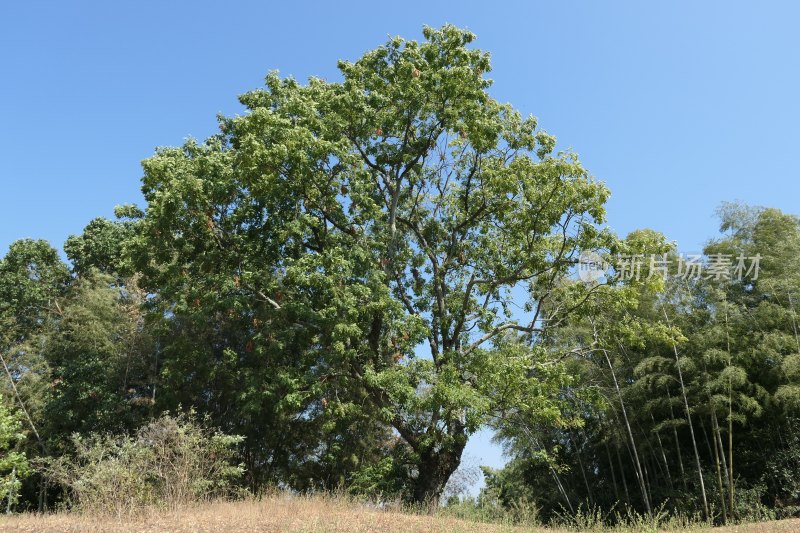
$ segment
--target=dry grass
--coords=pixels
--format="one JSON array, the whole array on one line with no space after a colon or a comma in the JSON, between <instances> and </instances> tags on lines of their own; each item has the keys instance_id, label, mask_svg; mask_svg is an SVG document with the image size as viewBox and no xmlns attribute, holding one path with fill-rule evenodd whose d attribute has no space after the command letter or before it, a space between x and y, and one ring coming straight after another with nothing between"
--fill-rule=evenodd
<instances>
[{"instance_id":1,"label":"dry grass","mask_svg":"<svg viewBox=\"0 0 800 533\"><path fill-rule=\"evenodd\" d=\"M800 519L791 519L787 520L775 521L752 524L747 524L736 526L732 526L710 530L716 533L793 533L800 532Z\"/></svg>"},{"instance_id":2,"label":"dry grass","mask_svg":"<svg viewBox=\"0 0 800 533\"><path fill-rule=\"evenodd\" d=\"M359 532L498 532L565 533L566 530L521 528L466 521L443 516L428 516L376 509L332 498L322 497L305 498L301 497L273 496L262 500L230 503L212 503L185 508L178 512L150 512L137 519L101 518L73 513L0 517L0 531L37 532L213 532L221 531L264 532L282 531L303 532L334 532L338 531ZM800 532L800 520L783 521L712 529L704 528L692 528L694 532L706 531L717 533L787 533Z\"/></svg>"},{"instance_id":3,"label":"dry grass","mask_svg":"<svg viewBox=\"0 0 800 533\"><path fill-rule=\"evenodd\" d=\"M522 531L518 529L437 516L423 516L393 511L386 511L324 497L306 498L302 497L276 496L259 501L213 503L184 508L178 512L152 512L136 519L99 518L85 515L67 513L44 515L21 515L0 519L0 531L37 532L207 532L266 532L281 531L304 532L334 532L338 531L369 532L377 531L404 532L483 532Z\"/></svg>"}]
</instances>

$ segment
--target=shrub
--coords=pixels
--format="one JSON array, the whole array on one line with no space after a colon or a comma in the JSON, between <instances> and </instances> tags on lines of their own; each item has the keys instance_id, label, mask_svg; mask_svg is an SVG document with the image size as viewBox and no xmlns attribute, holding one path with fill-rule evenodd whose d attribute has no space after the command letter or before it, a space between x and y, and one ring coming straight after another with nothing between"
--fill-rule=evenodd
<instances>
[{"instance_id":1,"label":"shrub","mask_svg":"<svg viewBox=\"0 0 800 533\"><path fill-rule=\"evenodd\" d=\"M25 436L22 430L22 425L18 417L11 413L5 404L4 398L0 397L0 504L5 503L5 509L11 509L17 502L21 481L30 472L26 455L18 450L19 445L23 441Z\"/></svg>"},{"instance_id":2,"label":"shrub","mask_svg":"<svg viewBox=\"0 0 800 533\"><path fill-rule=\"evenodd\" d=\"M140 428L134 436L96 435L85 437L73 435L74 455L50 460L43 464L44 473L51 479L66 488L67 504L93 514L111 514L119 517L134 514L151 505L176 509L179 505L233 495L232 481L244 474L243 466L231 464L235 448L244 438L212 431L195 422L191 415L165 415Z\"/></svg>"}]
</instances>

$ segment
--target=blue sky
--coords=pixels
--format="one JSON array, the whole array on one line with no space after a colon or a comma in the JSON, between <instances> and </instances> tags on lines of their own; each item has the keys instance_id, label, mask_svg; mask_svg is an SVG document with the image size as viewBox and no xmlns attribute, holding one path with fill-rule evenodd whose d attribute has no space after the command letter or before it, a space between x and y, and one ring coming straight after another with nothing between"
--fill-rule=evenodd
<instances>
[{"instance_id":1,"label":"blue sky","mask_svg":"<svg viewBox=\"0 0 800 533\"><path fill-rule=\"evenodd\" d=\"M493 53L493 96L539 117L541 126L558 138L560 148L574 148L590 171L610 187L609 224L621 234L645 226L665 232L685 252L697 251L717 231L713 211L721 201L738 199L799 214L800 182L794 156L800 146L800 4L781 2L591 2L474 3L470 2L285 2L272 6L264 2L6 2L0 9L0 255L16 238L45 238L58 247L96 215L111 216L114 205L139 201L140 161L152 154L156 146L180 144L187 136L202 138L215 131L215 114L240 112L235 96L259 85L272 68L302 80L312 74L335 79L337 59L354 59L392 35L420 38L422 24L437 26L449 21L478 34L477 46ZM470 444L469 453L481 463L499 464L501 459L484 434Z\"/></svg>"}]
</instances>

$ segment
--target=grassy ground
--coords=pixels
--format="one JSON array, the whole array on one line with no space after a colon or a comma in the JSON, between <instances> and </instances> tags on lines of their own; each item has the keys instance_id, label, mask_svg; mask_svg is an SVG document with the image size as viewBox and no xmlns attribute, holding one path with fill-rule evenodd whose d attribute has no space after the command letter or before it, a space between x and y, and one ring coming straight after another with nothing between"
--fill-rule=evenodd
<instances>
[{"instance_id":1,"label":"grassy ground","mask_svg":"<svg viewBox=\"0 0 800 533\"><path fill-rule=\"evenodd\" d=\"M277 496L259 501L205 504L172 512L148 513L134 519L101 518L76 514L22 515L0 518L0 531L35 532L196 532L238 531L253 532L259 531L326 532L344 531L363 532L435 532L500 532L563 533L568 530L514 527L467 521L441 515L429 516L379 510L330 498L302 498ZM693 528L689 531L712 531L716 533L787 533L800 531L800 520L782 521L714 529Z\"/></svg>"}]
</instances>

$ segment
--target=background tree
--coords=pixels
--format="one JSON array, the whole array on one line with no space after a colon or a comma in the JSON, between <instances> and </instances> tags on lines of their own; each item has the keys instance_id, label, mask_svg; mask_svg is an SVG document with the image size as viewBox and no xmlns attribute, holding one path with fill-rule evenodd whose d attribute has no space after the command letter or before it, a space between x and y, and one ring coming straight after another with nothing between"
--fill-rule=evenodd
<instances>
[{"instance_id":1,"label":"background tree","mask_svg":"<svg viewBox=\"0 0 800 533\"><path fill-rule=\"evenodd\" d=\"M147 333L143 330L142 295L131 282L123 289L116 286L114 277L94 272L76 280L61 300L58 313L44 340L42 352L49 369L51 387L46 407L45 432L50 435L51 449L63 447L73 433L121 431L137 427L152 414L152 344Z\"/></svg>"},{"instance_id":2,"label":"background tree","mask_svg":"<svg viewBox=\"0 0 800 533\"><path fill-rule=\"evenodd\" d=\"M511 422L501 435L509 440L514 459L507 469L493 476L503 480L505 506L518 499L541 502L546 517L556 506L594 505L609 510L622 500L643 511L648 497L652 508L693 509L719 521L769 515L768 507L789 515L797 508L797 490L786 476L797 464L793 395L799 375L795 370L796 341L794 307L798 261L798 218L773 210L725 203L719 211L722 235L705 246L706 257L724 256L731 260L730 275L687 277L677 269L679 257L653 232L635 232L619 246L626 253L666 253L669 265L666 283L617 280L590 299L586 315L578 315L557 331L551 349L575 358L573 380L560 394L577 399L595 389L601 402L575 401L583 420L579 435L572 429L552 425L532 426L528 436ZM537 470L554 482L548 487L530 477ZM760 272L745 272L760 253ZM540 462L534 450L547 450L549 462ZM742 256L746 263L740 279L736 271Z\"/></svg>"}]
</instances>

